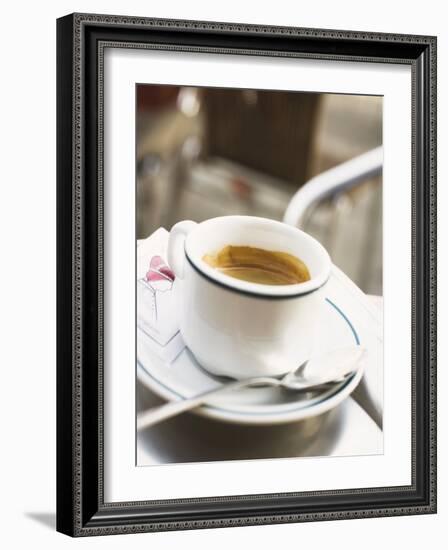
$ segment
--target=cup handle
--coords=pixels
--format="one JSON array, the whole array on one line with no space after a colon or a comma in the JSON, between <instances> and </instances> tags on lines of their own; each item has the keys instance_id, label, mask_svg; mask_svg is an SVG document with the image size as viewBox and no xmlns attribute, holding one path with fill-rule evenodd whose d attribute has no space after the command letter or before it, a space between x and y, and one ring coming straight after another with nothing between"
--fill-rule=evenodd
<instances>
[{"instance_id":1,"label":"cup handle","mask_svg":"<svg viewBox=\"0 0 448 550\"><path fill-rule=\"evenodd\" d=\"M187 236L197 225L197 223L192 221L187 220L179 222L173 226L170 232L168 244L167 260L170 267L173 271L176 277L182 279L184 274L185 250L185 240Z\"/></svg>"}]
</instances>

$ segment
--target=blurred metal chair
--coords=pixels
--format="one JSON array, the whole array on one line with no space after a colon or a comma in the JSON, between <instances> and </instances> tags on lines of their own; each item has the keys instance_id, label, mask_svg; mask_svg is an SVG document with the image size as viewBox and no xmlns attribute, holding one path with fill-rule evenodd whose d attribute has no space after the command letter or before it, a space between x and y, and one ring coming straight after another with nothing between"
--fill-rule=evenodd
<instances>
[{"instance_id":1,"label":"blurred metal chair","mask_svg":"<svg viewBox=\"0 0 448 550\"><path fill-rule=\"evenodd\" d=\"M200 154L196 163L190 163L190 170L184 172L189 175L178 188L176 209L171 208L171 222L178 221L178 216L199 221L212 217L233 213L280 219L291 195L310 177L311 164L317 118L320 111L321 99L319 94L300 93L260 90L207 88L200 90L203 129Z\"/></svg>"},{"instance_id":2,"label":"blurred metal chair","mask_svg":"<svg viewBox=\"0 0 448 550\"><path fill-rule=\"evenodd\" d=\"M285 182L292 190L301 186L310 176L310 161L318 115L322 99L321 94L264 90L207 88L203 90L202 102L205 118L203 157L224 159L242 167Z\"/></svg>"},{"instance_id":3,"label":"blurred metal chair","mask_svg":"<svg viewBox=\"0 0 448 550\"><path fill-rule=\"evenodd\" d=\"M383 148L379 147L313 177L296 192L290 201L284 214L283 221L288 224L305 229L323 242L332 257L338 256L336 243L341 231L341 220L351 227L345 229L339 262L340 266L365 292L382 293L382 252L381 195L377 194L373 201L371 197L366 208L357 212L353 207L353 199L347 209L347 194L365 182L382 174L383 158ZM325 201L327 205L327 216L313 225L313 217L316 218L316 211ZM381 194L381 186L377 186L379 192Z\"/></svg>"},{"instance_id":4,"label":"blurred metal chair","mask_svg":"<svg viewBox=\"0 0 448 550\"><path fill-rule=\"evenodd\" d=\"M309 178L316 122L321 102L319 94L237 89L201 88L180 88L177 96L168 95L170 103L166 106L163 87L145 86L140 98L141 106L155 104L154 110L148 109L139 115L139 136L137 149L138 235L143 237L161 225L170 228L175 222L186 218L198 221L231 212L280 219L290 196Z\"/></svg>"}]
</instances>

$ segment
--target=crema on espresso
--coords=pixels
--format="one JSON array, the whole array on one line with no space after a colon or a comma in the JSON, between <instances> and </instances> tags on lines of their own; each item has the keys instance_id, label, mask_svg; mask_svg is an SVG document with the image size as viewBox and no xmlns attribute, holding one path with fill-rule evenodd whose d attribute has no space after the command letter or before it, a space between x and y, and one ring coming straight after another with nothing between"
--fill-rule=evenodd
<instances>
[{"instance_id":1,"label":"crema on espresso","mask_svg":"<svg viewBox=\"0 0 448 550\"><path fill-rule=\"evenodd\" d=\"M266 250L257 247L227 245L215 253L205 254L202 259L211 267L228 276L249 282L267 285L288 285L302 283L310 280L309 270L304 262L295 256L286 252Z\"/></svg>"}]
</instances>

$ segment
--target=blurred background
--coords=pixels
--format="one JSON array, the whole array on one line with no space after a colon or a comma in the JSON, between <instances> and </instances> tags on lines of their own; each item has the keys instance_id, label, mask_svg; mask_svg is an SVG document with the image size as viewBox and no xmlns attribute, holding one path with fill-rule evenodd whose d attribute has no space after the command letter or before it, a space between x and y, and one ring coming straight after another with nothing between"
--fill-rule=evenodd
<instances>
[{"instance_id":1,"label":"blurred background","mask_svg":"<svg viewBox=\"0 0 448 550\"><path fill-rule=\"evenodd\" d=\"M144 84L137 86L137 239L145 238L161 226L169 230L176 222L185 219L200 221L216 216L232 214L246 214L282 220L292 199L298 191L306 189L313 177L382 145L382 97L238 89L198 88ZM382 295L382 177L378 175L352 184L336 187L320 199L304 205L304 213L293 223L316 237L328 250L334 262L367 294Z\"/></svg>"}]
</instances>

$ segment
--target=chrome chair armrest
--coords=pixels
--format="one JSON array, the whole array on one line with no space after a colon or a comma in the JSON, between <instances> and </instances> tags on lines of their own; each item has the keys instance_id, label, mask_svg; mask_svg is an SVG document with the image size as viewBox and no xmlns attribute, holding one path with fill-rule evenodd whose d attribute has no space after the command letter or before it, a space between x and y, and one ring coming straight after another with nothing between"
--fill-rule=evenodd
<instances>
[{"instance_id":1,"label":"chrome chair armrest","mask_svg":"<svg viewBox=\"0 0 448 550\"><path fill-rule=\"evenodd\" d=\"M381 146L326 171L312 178L297 191L290 201L284 214L283 221L288 224L293 226L300 227L303 223L307 210L319 202L342 191L347 191L359 183L370 178L381 174L383 163L383 147Z\"/></svg>"}]
</instances>

